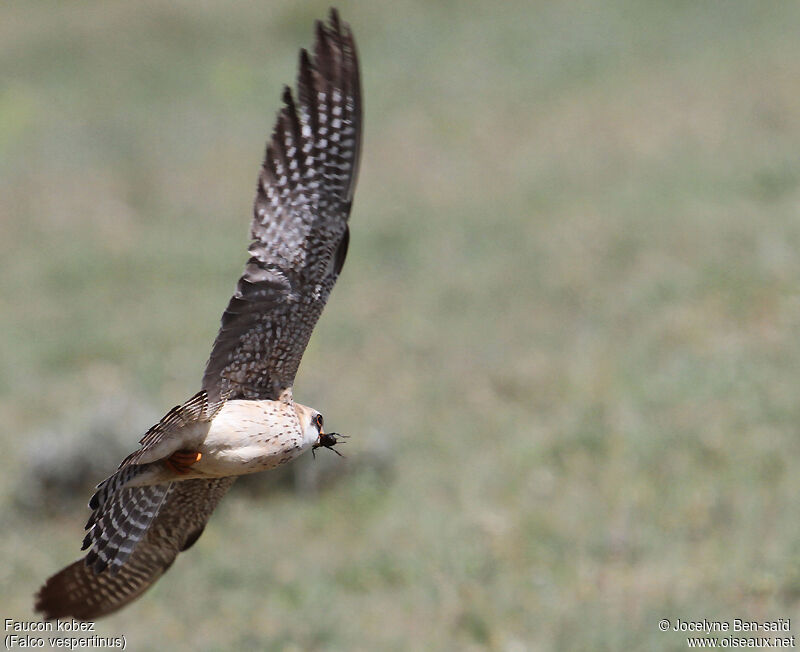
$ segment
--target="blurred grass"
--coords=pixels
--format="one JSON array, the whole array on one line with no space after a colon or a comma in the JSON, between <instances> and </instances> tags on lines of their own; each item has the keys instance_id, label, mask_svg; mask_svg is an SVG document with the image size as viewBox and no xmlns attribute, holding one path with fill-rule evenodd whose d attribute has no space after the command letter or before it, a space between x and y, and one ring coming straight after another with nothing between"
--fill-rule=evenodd
<instances>
[{"instance_id":1,"label":"blurred grass","mask_svg":"<svg viewBox=\"0 0 800 652\"><path fill-rule=\"evenodd\" d=\"M408 2L339 4L360 42L366 102L366 138L348 263L307 352L296 387L297 399L320 408L333 428L351 433L349 473L317 492L231 493L200 541L143 600L97 627L104 634L124 633L133 649L591 649L685 649L684 638L656 630L659 618L762 619L796 616L800 592L800 481L791 464L799 455L796 379L800 361L800 157L800 6L781 2L574 2ZM13 497L32 483L37 433L62 430L127 394L143 401L128 426L131 446L163 411L195 391L225 303L242 268L256 171L284 83L293 81L297 48L311 44L312 21L328 11L324 3L114 2L9 2L0 6L0 307L0 492L1 616L25 619L40 581L77 555L92 478L59 517L21 509ZM358 461L377 450L392 470ZM334 470L339 459L316 460Z\"/></svg>"}]
</instances>

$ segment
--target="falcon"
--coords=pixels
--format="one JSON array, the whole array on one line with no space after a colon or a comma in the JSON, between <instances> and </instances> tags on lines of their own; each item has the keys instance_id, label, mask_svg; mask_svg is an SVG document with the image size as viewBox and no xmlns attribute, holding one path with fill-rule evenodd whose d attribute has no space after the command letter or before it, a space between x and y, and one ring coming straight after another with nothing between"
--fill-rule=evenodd
<instances>
[{"instance_id":1,"label":"falcon","mask_svg":"<svg viewBox=\"0 0 800 652\"><path fill-rule=\"evenodd\" d=\"M317 21L313 53L300 52L296 95L286 86L281 109L259 174L250 233L249 260L223 316L203 377L200 391L180 406L174 407L140 439L140 448L126 457L116 472L99 484L89 503L91 514L82 548L89 553L48 579L36 595L35 608L46 619L71 618L87 620L110 614L139 597L171 566L177 555L191 547L200 537L213 510L238 476L271 469L319 447L334 448L342 435L324 432L322 414L293 400L293 382L307 343L345 261L349 238L348 222L359 165L362 110L358 58L351 30L332 8L327 24Z\"/></svg>"}]
</instances>

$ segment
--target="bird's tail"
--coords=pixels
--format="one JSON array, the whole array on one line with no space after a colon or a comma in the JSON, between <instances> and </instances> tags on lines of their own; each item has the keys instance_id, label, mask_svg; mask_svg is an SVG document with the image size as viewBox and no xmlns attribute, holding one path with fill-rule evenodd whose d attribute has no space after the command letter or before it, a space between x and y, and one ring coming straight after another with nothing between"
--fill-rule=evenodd
<instances>
[{"instance_id":1,"label":"bird's tail","mask_svg":"<svg viewBox=\"0 0 800 652\"><path fill-rule=\"evenodd\" d=\"M139 596L153 584L169 567L176 555L172 555L164 558L135 557L127 563L125 572L114 575L107 572L98 574L81 559L77 560L49 578L36 595L35 608L47 620L53 619L76 618L83 620L93 620L118 610Z\"/></svg>"},{"instance_id":2,"label":"bird's tail","mask_svg":"<svg viewBox=\"0 0 800 652\"><path fill-rule=\"evenodd\" d=\"M119 572L113 572L109 569L98 572L82 558L49 578L36 595L35 607L46 619L73 618L92 620L111 613L124 606L142 594L169 568L179 553L191 547L199 538L212 511L234 481L235 477L211 479L193 479L162 485L127 487L109 497L114 502L127 505L132 497L126 492L143 492L134 502L143 503L145 494L150 496L157 489L166 493L154 521L150 523L143 538L125 563L117 565ZM116 526L116 532L124 532L128 526L122 516ZM103 526L107 517L104 513L93 527ZM111 557L110 544L104 544L103 550L107 557ZM122 513L122 507L113 507L105 513ZM118 553L111 563L116 564L120 558ZM137 510L130 508L129 515Z\"/></svg>"}]
</instances>

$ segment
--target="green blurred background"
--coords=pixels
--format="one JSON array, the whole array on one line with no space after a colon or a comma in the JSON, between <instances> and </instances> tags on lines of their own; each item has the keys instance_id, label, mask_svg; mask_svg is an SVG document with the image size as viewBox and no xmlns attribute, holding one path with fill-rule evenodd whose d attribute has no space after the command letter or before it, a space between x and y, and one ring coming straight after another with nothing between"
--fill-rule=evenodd
<instances>
[{"instance_id":1,"label":"green blurred background","mask_svg":"<svg viewBox=\"0 0 800 652\"><path fill-rule=\"evenodd\" d=\"M322 410L330 428L351 434L344 461L329 453L241 483L219 507L201 541L140 602L97 625L100 635L127 635L129 649L566 650L686 649L685 635L657 631L660 618L761 620L797 616L800 599L800 405L796 380L800 364L800 4L765 1L406 2L339 3L360 47L366 108L364 150L348 262L304 358L294 396ZM78 556L90 490L168 408L195 393L222 311L243 266L256 173L284 84L294 80L298 48L311 45L313 20L327 14L326 2L64 1L4 1L0 7L0 457L0 618L30 619L33 593L44 578Z\"/></svg>"}]
</instances>

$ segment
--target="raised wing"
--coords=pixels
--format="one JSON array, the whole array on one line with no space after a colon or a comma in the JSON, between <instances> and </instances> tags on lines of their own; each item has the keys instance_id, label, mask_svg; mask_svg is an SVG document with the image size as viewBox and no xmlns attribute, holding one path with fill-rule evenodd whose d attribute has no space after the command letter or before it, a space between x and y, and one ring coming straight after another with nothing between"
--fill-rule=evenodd
<instances>
[{"instance_id":1,"label":"raised wing","mask_svg":"<svg viewBox=\"0 0 800 652\"><path fill-rule=\"evenodd\" d=\"M284 92L284 102L260 172L251 231L250 259L226 310L204 374L203 387L212 398L278 399L283 391L292 386L304 350L346 258L349 235L347 224L358 170L361 134L361 104L359 71L355 43L348 25L340 22L336 9L332 9L328 25L317 22L313 61L305 50L301 50L296 103L288 86Z\"/></svg>"},{"instance_id":2,"label":"raised wing","mask_svg":"<svg viewBox=\"0 0 800 652\"><path fill-rule=\"evenodd\" d=\"M201 534L210 515L235 478L230 477L207 480L203 479L188 480L160 486L167 492L167 496L139 544L124 564L113 572L109 569L97 572L97 564L85 559L78 560L47 580L37 595L35 607L45 619L64 618L94 619L118 610L142 594L170 567L179 553L191 547ZM129 527L137 527L137 515L122 509L119 515L126 518L117 524L120 533ZM135 491L149 491L153 487L142 487Z\"/></svg>"}]
</instances>

